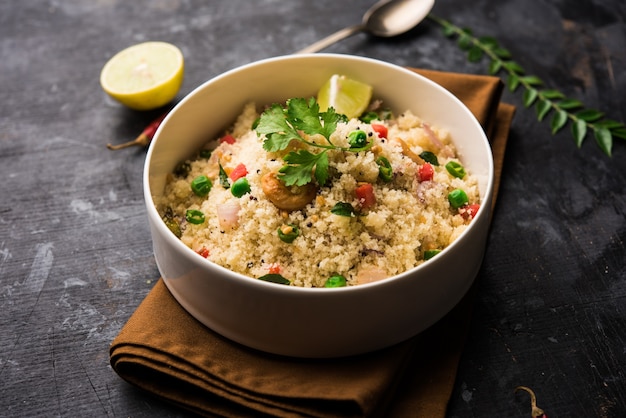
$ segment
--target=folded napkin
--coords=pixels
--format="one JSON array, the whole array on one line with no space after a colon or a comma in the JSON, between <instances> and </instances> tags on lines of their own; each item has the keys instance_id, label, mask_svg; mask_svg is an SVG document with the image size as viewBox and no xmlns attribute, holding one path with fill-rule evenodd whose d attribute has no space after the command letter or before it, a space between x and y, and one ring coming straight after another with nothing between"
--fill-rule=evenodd
<instances>
[{"instance_id":1,"label":"folded napkin","mask_svg":"<svg viewBox=\"0 0 626 418\"><path fill-rule=\"evenodd\" d=\"M208 416L242 417L251 416L372 417L379 416L444 417L469 323L472 301L471 291L446 317L418 336L389 348L362 355L344 358L317 360L288 358L255 351L223 338L198 322L183 309L170 294L160 279L112 343L110 350L110 359L113 369L126 381L197 414ZM514 110L513 106L500 103L502 84L498 77L467 75L421 70L414 70L445 87L466 103L484 127L490 139L496 166L496 180L499 180L508 133Z\"/></svg>"}]
</instances>

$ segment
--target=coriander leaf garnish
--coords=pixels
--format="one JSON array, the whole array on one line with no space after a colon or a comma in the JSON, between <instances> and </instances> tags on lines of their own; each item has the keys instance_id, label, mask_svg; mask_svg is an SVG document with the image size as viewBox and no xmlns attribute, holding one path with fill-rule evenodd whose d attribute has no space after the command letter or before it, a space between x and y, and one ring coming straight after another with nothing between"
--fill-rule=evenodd
<instances>
[{"instance_id":1,"label":"coriander leaf garnish","mask_svg":"<svg viewBox=\"0 0 626 418\"><path fill-rule=\"evenodd\" d=\"M319 132L329 140L331 134L335 131L338 123L341 122L349 122L346 116L342 114L336 113L334 108L330 107L328 110L320 114L320 116L323 122L323 132Z\"/></svg>"},{"instance_id":2,"label":"coriander leaf garnish","mask_svg":"<svg viewBox=\"0 0 626 418\"><path fill-rule=\"evenodd\" d=\"M262 114L256 129L257 134L263 134L266 136L262 146L266 151L273 152L284 150L289 144L294 139L298 140L302 139L296 129L288 123L286 115L281 105L274 104Z\"/></svg>"},{"instance_id":3,"label":"coriander leaf garnish","mask_svg":"<svg viewBox=\"0 0 626 418\"><path fill-rule=\"evenodd\" d=\"M328 179L329 173L329 161L327 153L325 152L320 153L317 161L314 173L316 181L320 185L324 185Z\"/></svg>"},{"instance_id":4,"label":"coriander leaf garnish","mask_svg":"<svg viewBox=\"0 0 626 418\"><path fill-rule=\"evenodd\" d=\"M344 202L337 202L331 209L331 213L335 214L335 215L347 217L353 217L357 215L357 213L354 208L350 203Z\"/></svg>"},{"instance_id":5,"label":"coriander leaf garnish","mask_svg":"<svg viewBox=\"0 0 626 418\"><path fill-rule=\"evenodd\" d=\"M291 151L284 158L285 164L279 171L280 179L288 186L296 185L301 186L313 181L313 177L317 183L321 185L325 184L328 178L329 159L327 154L327 150L337 150L355 152L364 151L371 147L371 142L360 148L347 148L335 146L330 139L337 127L338 123L347 122L346 116L335 112L332 107L324 112L320 112L319 106L315 99L294 98L287 100L285 107L275 103L262 114L256 127L257 135L265 135L263 142L263 149L269 152L275 152L285 150L289 145L294 140L315 148L322 148L322 152L316 153L306 150ZM300 132L309 135L322 135L325 139L326 143L320 143L305 139Z\"/></svg>"},{"instance_id":6,"label":"coriander leaf garnish","mask_svg":"<svg viewBox=\"0 0 626 418\"><path fill-rule=\"evenodd\" d=\"M337 125L335 125L329 133L326 133L325 128L322 124L320 117L319 106L313 97L308 100L301 98L294 98L287 101L287 115L289 119L289 123L295 128L301 130L310 135L321 133L328 139Z\"/></svg>"},{"instance_id":7,"label":"coriander leaf garnish","mask_svg":"<svg viewBox=\"0 0 626 418\"><path fill-rule=\"evenodd\" d=\"M328 177L328 156L326 150L316 154L310 152L306 150L300 150L300 151L288 153L284 158L286 164L279 170L280 176L287 186L293 185L302 186L312 181L312 174L314 170L316 182L321 185L325 184Z\"/></svg>"}]
</instances>

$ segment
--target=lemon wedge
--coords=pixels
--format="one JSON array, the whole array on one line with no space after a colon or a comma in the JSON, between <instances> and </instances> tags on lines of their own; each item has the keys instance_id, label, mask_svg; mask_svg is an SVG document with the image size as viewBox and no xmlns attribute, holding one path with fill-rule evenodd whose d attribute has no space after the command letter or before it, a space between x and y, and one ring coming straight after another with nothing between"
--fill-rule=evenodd
<instances>
[{"instance_id":1,"label":"lemon wedge","mask_svg":"<svg viewBox=\"0 0 626 418\"><path fill-rule=\"evenodd\" d=\"M317 100L320 107L320 111L326 111L329 107L333 107L337 113L341 113L350 119L360 116L366 109L372 97L372 87L369 85L342 75L335 74L319 89L317 96Z\"/></svg>"},{"instance_id":2,"label":"lemon wedge","mask_svg":"<svg viewBox=\"0 0 626 418\"><path fill-rule=\"evenodd\" d=\"M174 99L180 88L183 80L184 66L184 59L181 51L174 45L163 42L146 42L131 46L117 53L106 63L101 72L100 79L101 86L106 93L116 100L132 109L141 110L148 110L160 107L168 103Z\"/></svg>"}]
</instances>

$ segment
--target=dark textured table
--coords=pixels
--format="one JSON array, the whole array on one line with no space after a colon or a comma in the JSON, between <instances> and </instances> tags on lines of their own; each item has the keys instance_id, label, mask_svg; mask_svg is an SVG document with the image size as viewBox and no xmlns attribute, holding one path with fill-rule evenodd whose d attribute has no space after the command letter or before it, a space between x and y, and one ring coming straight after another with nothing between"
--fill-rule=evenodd
<instances>
[{"instance_id":1,"label":"dark textured table","mask_svg":"<svg viewBox=\"0 0 626 418\"><path fill-rule=\"evenodd\" d=\"M130 387L113 372L108 361L108 345L159 277L152 253L142 193L143 148L109 151L105 145L133 139L157 113L128 111L106 97L99 87L99 70L110 56L126 46L146 40L164 40L180 46L186 58L186 76L180 97L213 76L254 60L291 53L340 28L358 22L371 1L202 1L198 0L82 1L11 0L0 3L0 177L0 417L93 416L173 417L187 414ZM626 142L615 137L612 158L605 156L590 136L578 150L567 127L553 137L550 132L550 116L538 123L535 108L524 109L521 91L505 93L504 100L518 106L505 161L500 194L485 259L479 278L472 324L448 410L449 417L529 417L528 396L513 393L518 384L534 388L540 405L552 417L624 417L626 412ZM481 36L494 36L528 73L540 77L547 85L622 123L626 120L626 4L621 0L438 0L433 13ZM401 65L448 71L487 74L488 61L470 63L453 40L444 37L439 26L430 20L403 36L383 40L357 34L326 51L374 57Z\"/></svg>"}]
</instances>

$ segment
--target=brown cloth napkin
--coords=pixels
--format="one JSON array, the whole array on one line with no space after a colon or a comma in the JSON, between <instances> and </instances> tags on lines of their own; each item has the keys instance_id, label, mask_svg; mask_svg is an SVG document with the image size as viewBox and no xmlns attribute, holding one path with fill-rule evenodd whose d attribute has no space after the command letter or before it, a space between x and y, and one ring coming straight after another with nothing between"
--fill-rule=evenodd
<instances>
[{"instance_id":1,"label":"brown cloth napkin","mask_svg":"<svg viewBox=\"0 0 626 418\"><path fill-rule=\"evenodd\" d=\"M336 359L313 360L282 357L256 351L227 340L199 323L182 308L170 294L160 279L112 343L110 350L110 359L113 369L126 381L195 413L208 416L245 417L249 416L312 417L444 417L454 382L458 364L468 328L472 302L471 291L446 317L418 336L392 347L363 355ZM513 106L499 103L503 83L496 77L414 70L445 87L460 98L473 112L486 130L492 146L496 168L496 193L510 125L514 111Z\"/></svg>"}]
</instances>

